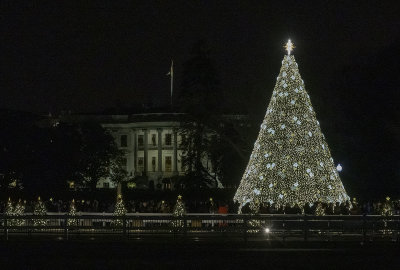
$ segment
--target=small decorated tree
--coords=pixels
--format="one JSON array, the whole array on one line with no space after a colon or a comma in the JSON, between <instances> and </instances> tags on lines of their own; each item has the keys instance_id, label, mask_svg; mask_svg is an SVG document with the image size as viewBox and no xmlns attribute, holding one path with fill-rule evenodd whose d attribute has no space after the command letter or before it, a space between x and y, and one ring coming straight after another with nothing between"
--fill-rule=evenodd
<instances>
[{"instance_id":1,"label":"small decorated tree","mask_svg":"<svg viewBox=\"0 0 400 270\"><path fill-rule=\"evenodd\" d=\"M390 197L386 197L386 199L385 203L383 203L381 210L381 215L385 217L393 216L393 205L390 199ZM383 221L384 225L384 229L382 230L384 234L390 234L391 232L391 230L387 228L387 225L388 219L386 218Z\"/></svg>"},{"instance_id":2,"label":"small decorated tree","mask_svg":"<svg viewBox=\"0 0 400 270\"><path fill-rule=\"evenodd\" d=\"M69 209L67 225L70 226L77 226L78 224L78 220L74 217L76 217L76 211L75 200L73 199L70 204L70 208Z\"/></svg>"},{"instance_id":3,"label":"small decorated tree","mask_svg":"<svg viewBox=\"0 0 400 270\"><path fill-rule=\"evenodd\" d=\"M382 216L389 216L393 215L393 206L391 200L390 202L390 197L386 197L386 201L385 202L382 206L381 213Z\"/></svg>"},{"instance_id":4,"label":"small decorated tree","mask_svg":"<svg viewBox=\"0 0 400 270\"><path fill-rule=\"evenodd\" d=\"M8 220L8 223L7 221L8 226L13 226L15 222L15 220L9 218L15 216L14 208L12 203L11 198L9 198L5 207L5 211L4 211L6 216Z\"/></svg>"},{"instance_id":5,"label":"small decorated tree","mask_svg":"<svg viewBox=\"0 0 400 270\"><path fill-rule=\"evenodd\" d=\"M22 202L22 201L20 198L17 204L14 209L14 212L15 216L20 217L24 216L25 208L26 201ZM15 225L17 226L21 226L25 225L25 220L23 219L16 219L15 221Z\"/></svg>"},{"instance_id":6,"label":"small decorated tree","mask_svg":"<svg viewBox=\"0 0 400 270\"><path fill-rule=\"evenodd\" d=\"M115 206L114 215L119 217L124 216L126 215L127 211L124 204L121 193L117 197L117 201ZM114 221L114 225L117 226L122 226L123 224L123 220L121 219L115 219Z\"/></svg>"},{"instance_id":7,"label":"small decorated tree","mask_svg":"<svg viewBox=\"0 0 400 270\"><path fill-rule=\"evenodd\" d=\"M5 212L4 210L6 216L9 217L14 215L14 208L12 204L11 198L9 198L6 205L5 210Z\"/></svg>"},{"instance_id":8,"label":"small decorated tree","mask_svg":"<svg viewBox=\"0 0 400 270\"><path fill-rule=\"evenodd\" d=\"M176 203L173 210L173 216L176 218L183 217L186 213L186 211L184 203L180 194L177 199ZM180 228L184 226L184 221L181 219L177 219L172 221L172 226L176 228Z\"/></svg>"},{"instance_id":9,"label":"small decorated tree","mask_svg":"<svg viewBox=\"0 0 400 270\"><path fill-rule=\"evenodd\" d=\"M38 216L44 216L47 214L47 210L44 204L41 200L40 196L39 195L38 200L34 207L33 215ZM42 218L35 218L34 221L34 226L45 226L46 224L46 220Z\"/></svg>"},{"instance_id":10,"label":"small decorated tree","mask_svg":"<svg viewBox=\"0 0 400 270\"><path fill-rule=\"evenodd\" d=\"M315 211L315 215L318 216L324 216L325 214L325 210L321 202L317 202L316 208Z\"/></svg>"}]
</instances>

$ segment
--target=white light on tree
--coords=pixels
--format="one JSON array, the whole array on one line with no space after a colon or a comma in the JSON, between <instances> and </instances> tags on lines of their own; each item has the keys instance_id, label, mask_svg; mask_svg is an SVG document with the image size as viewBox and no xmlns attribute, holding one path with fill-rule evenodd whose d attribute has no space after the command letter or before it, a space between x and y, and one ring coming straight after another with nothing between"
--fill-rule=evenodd
<instances>
[{"instance_id":1,"label":"white light on tree","mask_svg":"<svg viewBox=\"0 0 400 270\"><path fill-rule=\"evenodd\" d=\"M284 57L279 75L261 128L248 164L234 198L240 204L239 211L246 203L250 203L250 207L257 212L260 203L274 202L279 205L296 204L303 206L307 203L322 202L326 203L343 202L349 199L336 170L328 145L322 132L298 69L294 56L290 54L294 47L293 43L289 40L285 47L289 53Z\"/></svg>"},{"instance_id":2,"label":"white light on tree","mask_svg":"<svg viewBox=\"0 0 400 270\"><path fill-rule=\"evenodd\" d=\"M338 172L341 172L343 168L342 168L341 164L338 164L336 168Z\"/></svg>"}]
</instances>

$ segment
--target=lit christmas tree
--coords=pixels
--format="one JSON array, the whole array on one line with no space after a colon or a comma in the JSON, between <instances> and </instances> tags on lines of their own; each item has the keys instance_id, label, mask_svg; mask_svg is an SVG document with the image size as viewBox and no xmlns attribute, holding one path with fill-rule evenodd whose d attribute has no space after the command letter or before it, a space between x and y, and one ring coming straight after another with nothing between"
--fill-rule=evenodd
<instances>
[{"instance_id":1,"label":"lit christmas tree","mask_svg":"<svg viewBox=\"0 0 400 270\"><path fill-rule=\"evenodd\" d=\"M257 211L257 205L261 203L274 203L285 206L288 204L292 206L296 204L303 206L307 203L313 203L317 201L324 203L344 202L349 199L343 186L336 169L327 144L321 130L299 72L294 56L289 54L294 47L290 40L285 46L288 52L284 57L279 75L256 142L248 164L234 198L240 204L239 213L244 205L249 204L252 211Z\"/></svg>"},{"instance_id":2,"label":"lit christmas tree","mask_svg":"<svg viewBox=\"0 0 400 270\"><path fill-rule=\"evenodd\" d=\"M67 223L68 226L77 226L78 224L78 220L75 218L76 214L76 208L74 199L73 199L70 204L69 213L68 212L69 217Z\"/></svg>"},{"instance_id":3,"label":"lit christmas tree","mask_svg":"<svg viewBox=\"0 0 400 270\"><path fill-rule=\"evenodd\" d=\"M393 214L393 205L391 201L390 202L390 197L386 197L386 199L385 203L383 203L381 210L381 215L384 216L392 216Z\"/></svg>"},{"instance_id":4,"label":"lit christmas tree","mask_svg":"<svg viewBox=\"0 0 400 270\"><path fill-rule=\"evenodd\" d=\"M115 206L114 215L115 216L122 216L126 215L127 211L124 205L123 199L121 194L119 194L117 198L117 202ZM121 219L117 219L114 221L114 225L117 226L122 226L123 224L123 220Z\"/></svg>"},{"instance_id":5,"label":"lit christmas tree","mask_svg":"<svg viewBox=\"0 0 400 270\"><path fill-rule=\"evenodd\" d=\"M14 209L15 216L22 217L24 215L25 209L25 200L23 203L20 198L17 204ZM17 226L21 226L25 225L25 220L23 219L16 219L15 221L15 225Z\"/></svg>"},{"instance_id":6,"label":"lit christmas tree","mask_svg":"<svg viewBox=\"0 0 400 270\"><path fill-rule=\"evenodd\" d=\"M47 210L44 204L41 200L39 196L38 199L38 200L34 207L33 215L40 216L44 216L47 214ZM34 226L45 226L46 224L46 220L44 219L39 218L35 218L34 221Z\"/></svg>"},{"instance_id":7,"label":"lit christmas tree","mask_svg":"<svg viewBox=\"0 0 400 270\"><path fill-rule=\"evenodd\" d=\"M7 223L9 227L10 226L14 226L15 224L15 220L9 218L15 216L14 208L12 203L11 198L9 198L5 207L5 208L4 212L8 219Z\"/></svg>"},{"instance_id":8,"label":"lit christmas tree","mask_svg":"<svg viewBox=\"0 0 400 270\"><path fill-rule=\"evenodd\" d=\"M5 207L5 211L4 212L7 217L13 216L14 214L14 208L12 203L11 198L9 198Z\"/></svg>"},{"instance_id":9,"label":"lit christmas tree","mask_svg":"<svg viewBox=\"0 0 400 270\"><path fill-rule=\"evenodd\" d=\"M393 205L391 201L390 202L390 197L386 197L386 201L385 202L382 206L381 211L381 215L385 217L388 217L393 215ZM387 228L387 224L388 220L386 219L383 220L384 225L384 229L382 230L383 234L390 234L391 232L391 230Z\"/></svg>"},{"instance_id":10,"label":"lit christmas tree","mask_svg":"<svg viewBox=\"0 0 400 270\"><path fill-rule=\"evenodd\" d=\"M322 204L323 203L318 202L316 206L315 213L316 216L324 216L325 214L325 210Z\"/></svg>"},{"instance_id":11,"label":"lit christmas tree","mask_svg":"<svg viewBox=\"0 0 400 270\"><path fill-rule=\"evenodd\" d=\"M173 216L177 218L178 217L183 217L186 213L186 211L184 203L180 194L177 199L176 203L173 210ZM183 227L184 225L184 221L180 219L179 219L172 221L172 226L175 227Z\"/></svg>"}]
</instances>

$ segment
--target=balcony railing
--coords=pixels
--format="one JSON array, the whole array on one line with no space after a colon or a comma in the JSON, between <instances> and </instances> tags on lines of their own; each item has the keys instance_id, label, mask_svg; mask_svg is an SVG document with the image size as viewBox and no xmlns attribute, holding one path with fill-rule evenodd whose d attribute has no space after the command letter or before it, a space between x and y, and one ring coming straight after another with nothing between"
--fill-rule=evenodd
<instances>
[{"instance_id":1,"label":"balcony railing","mask_svg":"<svg viewBox=\"0 0 400 270\"><path fill-rule=\"evenodd\" d=\"M53 236L57 236L63 239L89 237L103 237L107 236L116 237L122 237L127 239L139 237L162 237L171 238L182 237L186 238L213 237L223 237L227 239L242 241L258 241L262 240L289 241L365 241L383 240L399 241L400 227L400 216L325 216L293 215L255 215L217 214L213 215L207 214L188 214L182 217L175 217L170 214L128 214L124 216L115 216L109 213L86 213L81 215L71 216L64 214L50 214L43 216L35 216L31 214L20 216L7 216L0 213L0 229L2 233L2 239L9 239L13 237Z\"/></svg>"}]
</instances>

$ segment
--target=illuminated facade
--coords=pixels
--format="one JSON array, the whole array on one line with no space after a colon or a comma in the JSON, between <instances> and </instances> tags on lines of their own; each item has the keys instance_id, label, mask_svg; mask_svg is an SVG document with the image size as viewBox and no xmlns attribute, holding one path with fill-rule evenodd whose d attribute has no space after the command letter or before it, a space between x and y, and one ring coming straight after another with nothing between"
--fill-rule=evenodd
<instances>
[{"instance_id":1,"label":"illuminated facade","mask_svg":"<svg viewBox=\"0 0 400 270\"><path fill-rule=\"evenodd\" d=\"M154 181L155 185L161 184L162 179L184 174L185 172L182 166L181 159L183 150L179 147L181 138L177 131L179 124L179 118L180 114L155 114L119 115L111 116L110 122L102 122L102 126L110 131L118 146L125 154L124 162L126 171L130 177L141 176L146 176L149 181ZM98 181L98 187L113 187L113 183L105 179Z\"/></svg>"}]
</instances>

